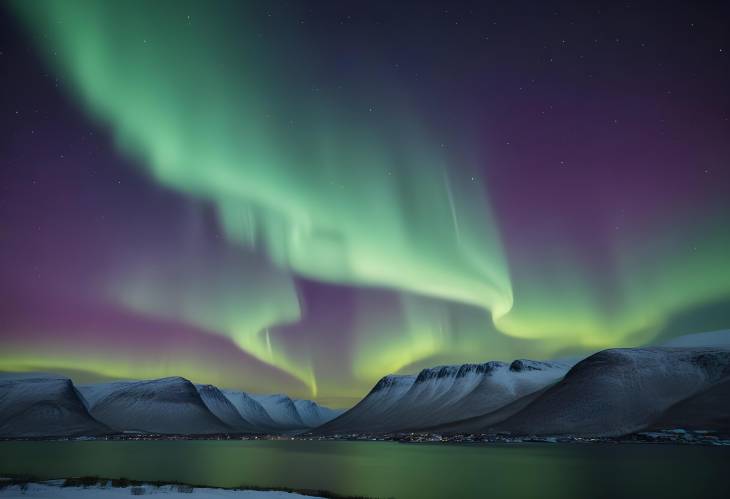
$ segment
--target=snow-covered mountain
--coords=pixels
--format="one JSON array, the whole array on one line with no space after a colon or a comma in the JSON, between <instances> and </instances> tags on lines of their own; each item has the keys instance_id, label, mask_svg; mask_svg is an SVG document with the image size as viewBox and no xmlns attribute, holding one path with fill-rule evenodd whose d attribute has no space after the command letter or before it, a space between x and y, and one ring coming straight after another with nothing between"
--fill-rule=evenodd
<instances>
[{"instance_id":1,"label":"snow-covered mountain","mask_svg":"<svg viewBox=\"0 0 730 499\"><path fill-rule=\"evenodd\" d=\"M226 398L231 402L243 419L250 422L257 428L264 432L273 432L277 431L278 425L271 417L266 410L263 405L246 392L230 390L220 390Z\"/></svg>"},{"instance_id":2,"label":"snow-covered mountain","mask_svg":"<svg viewBox=\"0 0 730 499\"><path fill-rule=\"evenodd\" d=\"M113 428L164 433L204 434L209 433L274 433L306 430L320 425L336 416L339 412L319 405L309 400L294 400L285 395L255 395L240 391L222 390L213 385L194 385L183 378L165 378L160 380L133 382L117 382L82 386L81 390L92 413ZM134 429L131 422L116 421L112 425L110 420L114 415L100 412L119 404L122 395L127 408L118 407L120 418L130 411L137 413L141 411L146 414L144 421L135 418ZM161 423L173 414L177 418L174 424Z\"/></svg>"},{"instance_id":3,"label":"snow-covered mountain","mask_svg":"<svg viewBox=\"0 0 730 499\"><path fill-rule=\"evenodd\" d=\"M728 431L730 427L730 378L726 379L695 395L679 402L671 407L656 421L652 425L653 429L660 429L681 428L691 430L721 430Z\"/></svg>"},{"instance_id":4,"label":"snow-covered mountain","mask_svg":"<svg viewBox=\"0 0 730 499\"><path fill-rule=\"evenodd\" d=\"M302 400L292 399L285 395L278 394L270 395L261 395L231 390L222 390L223 395L229 400L243 418L252 423L260 432L286 432L314 428L334 418L342 412L322 406L310 400Z\"/></svg>"},{"instance_id":5,"label":"snow-covered mountain","mask_svg":"<svg viewBox=\"0 0 730 499\"><path fill-rule=\"evenodd\" d=\"M481 364L466 364L458 366L446 366L424 369L416 376L387 376L381 379L366 397L357 405L339 417L317 429L318 433L343 433L363 431L383 432L418 431L493 411L511 402L536 391L562 378L568 369L568 365L526 360L516 360L510 364L494 361Z\"/></svg>"},{"instance_id":6,"label":"snow-covered mountain","mask_svg":"<svg viewBox=\"0 0 730 499\"><path fill-rule=\"evenodd\" d=\"M461 366L452 377L452 370L439 369L437 373L428 372L429 376L440 376L444 379L453 378L451 384L443 383L437 395L428 406L430 413L419 413L412 410L400 417L414 422L412 428L422 429L435 424L442 424L490 412L557 381L565 375L569 367L563 364L542 362L520 359L508 365L500 362L489 362L482 364ZM419 385L418 378L416 384L404 397L399 404L409 404L411 397L419 397L415 389Z\"/></svg>"},{"instance_id":7,"label":"snow-covered mountain","mask_svg":"<svg viewBox=\"0 0 730 499\"><path fill-rule=\"evenodd\" d=\"M143 381L123 381L75 387L69 379L47 374L0 374L0 437L94 435L124 431L182 434L306 432L321 434L420 431L552 435L615 436L648 429L685 428L730 431L730 330L680 337L658 346L603 350L569 367L569 363L516 360L508 364L499 361L424 369L417 375L391 375L383 377L353 409L340 413L307 400L294 400L285 395L256 395L204 385L195 385L180 377Z\"/></svg>"},{"instance_id":8,"label":"snow-covered mountain","mask_svg":"<svg viewBox=\"0 0 730 499\"><path fill-rule=\"evenodd\" d=\"M94 435L128 431L169 434L270 433L301 431L317 426L333 418L341 412L320 406L310 400L293 400L284 395L250 395L244 392L220 389L212 385L195 385L186 379L177 377L140 381L122 381L74 386L71 380L50 374L2 373L0 377L0 437Z\"/></svg>"},{"instance_id":9,"label":"snow-covered mountain","mask_svg":"<svg viewBox=\"0 0 730 499\"><path fill-rule=\"evenodd\" d=\"M18 379L0 379L0 437L34 437L57 436L96 435L107 433L109 429L91 416L87 410L81 398L70 380L65 378L32 378L22 377Z\"/></svg>"},{"instance_id":10,"label":"snow-covered mountain","mask_svg":"<svg viewBox=\"0 0 730 499\"><path fill-rule=\"evenodd\" d=\"M647 429L675 427L730 430L730 330L678 337L658 347L611 349L599 352L570 367L570 363L517 360L509 364L498 362L437 367L423 370L416 376L389 375L381 379L364 399L350 410L313 431L322 434L369 432L382 433L413 431L532 434L551 435L616 436Z\"/></svg>"},{"instance_id":11,"label":"snow-covered mountain","mask_svg":"<svg viewBox=\"0 0 730 499\"><path fill-rule=\"evenodd\" d=\"M438 433L485 433L485 429L488 429L516 414L550 388L551 384L537 391L524 396L513 401L493 411L481 415L475 416L462 420L436 425L425 430Z\"/></svg>"},{"instance_id":12,"label":"snow-covered mountain","mask_svg":"<svg viewBox=\"0 0 730 499\"><path fill-rule=\"evenodd\" d=\"M89 409L102 399L113 392L127 386L134 382L128 381L117 381L113 382L92 384L76 385L76 388L80 394L85 405Z\"/></svg>"},{"instance_id":13,"label":"snow-covered mountain","mask_svg":"<svg viewBox=\"0 0 730 499\"><path fill-rule=\"evenodd\" d=\"M308 428L314 428L326 423L333 419L342 413L344 410L337 410L324 407L310 400L296 400L292 400L301 419Z\"/></svg>"},{"instance_id":14,"label":"snow-covered mountain","mask_svg":"<svg viewBox=\"0 0 730 499\"><path fill-rule=\"evenodd\" d=\"M327 434L340 433L350 433L378 431L379 422L384 421L384 414L410 389L417 377L413 375L389 375L382 378L360 402L329 422L314 430L317 433Z\"/></svg>"},{"instance_id":15,"label":"snow-covered mountain","mask_svg":"<svg viewBox=\"0 0 730 499\"><path fill-rule=\"evenodd\" d=\"M278 428L283 431L290 430L305 429L310 428L302 419L293 400L286 395L278 394L265 395L251 394L251 397L262 405L268 414L274 421Z\"/></svg>"},{"instance_id":16,"label":"snow-covered mountain","mask_svg":"<svg viewBox=\"0 0 730 499\"><path fill-rule=\"evenodd\" d=\"M208 384L206 385L195 385L204 403L213 414L231 428L236 431L245 432L261 432L263 429L244 418L238 410L233 404L222 392L222 391L213 385Z\"/></svg>"},{"instance_id":17,"label":"snow-covered mountain","mask_svg":"<svg viewBox=\"0 0 730 499\"><path fill-rule=\"evenodd\" d=\"M172 377L154 380L105 384L105 387L84 388L90 405L90 412L97 419L117 431L135 431L170 434L195 434L228 433L235 431L211 412L192 383L184 378Z\"/></svg>"},{"instance_id":18,"label":"snow-covered mountain","mask_svg":"<svg viewBox=\"0 0 730 499\"><path fill-rule=\"evenodd\" d=\"M573 367L563 380L551 387L515 414L489 428L481 428L482 431L504 431L516 434L560 435L567 434L590 436L618 436L645 429L657 421L674 405L712 388L716 384L727 380L730 375L730 350L709 348L638 348L634 349L609 349L590 356Z\"/></svg>"},{"instance_id":19,"label":"snow-covered mountain","mask_svg":"<svg viewBox=\"0 0 730 499\"><path fill-rule=\"evenodd\" d=\"M100 419L107 421L111 416L98 412L111 403L110 395L125 396L129 409L120 409L119 414L125 414L126 410L139 411L147 404L154 406L147 409L158 411L157 417L150 414L145 423L136 421L137 428L131 428L129 422L125 425L118 421L111 427L162 433L161 428L168 429L163 433L273 433L305 430L321 424L336 416L337 412L308 400L296 401L285 395L253 395L242 391L222 390L213 385L194 385L183 378L166 378L159 380L133 382L125 381L81 386L80 389L92 414L97 414ZM157 424L157 419L162 420L174 414L178 415L175 425ZM137 395L145 401L133 402ZM184 416L189 421L184 424L180 421ZM174 409L170 404L179 404ZM197 393L190 391L192 386ZM183 409L188 413L182 414Z\"/></svg>"},{"instance_id":20,"label":"snow-covered mountain","mask_svg":"<svg viewBox=\"0 0 730 499\"><path fill-rule=\"evenodd\" d=\"M142 381L122 381L84 385L79 387L88 408L95 414L100 410L97 405L113 394L128 393L127 398L134 398L134 392L149 401L153 399L158 412L158 419L164 419L172 407L158 404L162 401L169 403L173 401L164 392L176 391L187 404L197 405L196 397L190 390L190 386L194 387L207 412L198 407L192 411L199 417L204 414L203 418L189 428L185 427L145 423L143 431L160 432L149 428L177 428L164 433L271 433L301 431L318 426L337 416L340 412L321 406L310 400L294 400L285 395L255 395L240 391L230 390L223 390L213 385L193 385L184 378L165 378L160 380ZM137 404L130 404L133 410L138 410ZM121 422L117 422L117 426L109 425L116 428L120 427ZM99 415L102 420L110 416ZM160 400L152 396L152 392L157 396ZM148 419L154 419L151 413ZM133 430L126 426L124 430ZM181 410L182 405L175 410ZM211 415L216 420L211 421Z\"/></svg>"}]
</instances>

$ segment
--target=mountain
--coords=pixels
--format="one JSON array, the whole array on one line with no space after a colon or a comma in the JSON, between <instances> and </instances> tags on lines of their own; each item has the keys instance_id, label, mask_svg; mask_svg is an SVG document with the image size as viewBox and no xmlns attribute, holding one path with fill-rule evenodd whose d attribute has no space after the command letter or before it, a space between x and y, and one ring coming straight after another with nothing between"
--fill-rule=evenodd
<instances>
[{"instance_id":1,"label":"mountain","mask_svg":"<svg viewBox=\"0 0 730 499\"><path fill-rule=\"evenodd\" d=\"M262 395L257 395L251 394L250 396L262 405L279 430L284 431L302 429L307 429L308 425L302 419L292 399L285 395L280 394Z\"/></svg>"},{"instance_id":2,"label":"mountain","mask_svg":"<svg viewBox=\"0 0 730 499\"><path fill-rule=\"evenodd\" d=\"M516 414L522 410L529 404L549 389L551 385L546 386L546 387L517 399L495 410L488 413L427 428L426 431L437 433L484 433L486 429L490 428Z\"/></svg>"},{"instance_id":3,"label":"mountain","mask_svg":"<svg viewBox=\"0 0 730 499\"><path fill-rule=\"evenodd\" d=\"M517 360L509 364L496 361L458 366L442 366L422 370L417 376L391 375L382 378L364 399L351 409L312 431L317 434L388 433L412 431L486 433L502 432L520 435L618 436L653 428L672 428L730 430L730 330L678 337L660 346L604 350L582 360L569 369L569 363Z\"/></svg>"},{"instance_id":4,"label":"mountain","mask_svg":"<svg viewBox=\"0 0 730 499\"><path fill-rule=\"evenodd\" d=\"M691 348L706 347L711 347L727 349L730 348L730 330L718 330L709 332L690 334L676 337L658 346L667 347Z\"/></svg>"},{"instance_id":5,"label":"mountain","mask_svg":"<svg viewBox=\"0 0 730 499\"><path fill-rule=\"evenodd\" d=\"M569 368L565 364L542 362L520 359L509 364L495 361L478 364L466 364L458 366L446 366L424 369L416 376L387 376L380 380L363 401L339 417L317 429L317 433L345 433L362 431L383 432L417 431L461 420L493 411L562 378Z\"/></svg>"},{"instance_id":6,"label":"mountain","mask_svg":"<svg viewBox=\"0 0 730 499\"><path fill-rule=\"evenodd\" d=\"M309 431L318 434L381 433L420 431L448 433L460 432L532 435L617 436L645 430L677 428L730 431L730 331L719 331L676 338L659 346L609 349L596 353L572 366L565 362L544 362L521 359L508 363L498 361L423 369L416 375L389 375L382 378L361 402L342 414L307 400L293 400L285 395L256 395L192 383L179 377L142 381L123 381L75 387L69 379L46 374L0 374L0 436L11 437L98 435L122 431L176 434L261 433L289 433Z\"/></svg>"},{"instance_id":7,"label":"mountain","mask_svg":"<svg viewBox=\"0 0 730 499\"><path fill-rule=\"evenodd\" d=\"M11 379L3 378L0 382L0 437L36 437L98 435L110 432L110 429L92 417L87 410L81 398L70 380L65 378L33 378Z\"/></svg>"},{"instance_id":8,"label":"mountain","mask_svg":"<svg viewBox=\"0 0 730 499\"><path fill-rule=\"evenodd\" d=\"M366 432L377 431L384 421L384 415L410 388L414 383L417 376L409 375L389 375L382 378L360 402L329 422L314 430L315 433L325 434Z\"/></svg>"},{"instance_id":9,"label":"mountain","mask_svg":"<svg viewBox=\"0 0 730 499\"><path fill-rule=\"evenodd\" d=\"M213 385L196 385L196 388L207 408L219 419L235 431L257 433L262 432L263 429L251 422L245 419L230 400L222 393L222 391Z\"/></svg>"},{"instance_id":10,"label":"mountain","mask_svg":"<svg viewBox=\"0 0 730 499\"><path fill-rule=\"evenodd\" d=\"M339 415L342 411L321 406L310 400L300 400L292 399L285 395L278 394L270 395L257 395L231 390L222 390L223 394L237 410L241 416L252 424L261 432L285 432L309 429L321 425Z\"/></svg>"},{"instance_id":11,"label":"mountain","mask_svg":"<svg viewBox=\"0 0 730 499\"><path fill-rule=\"evenodd\" d=\"M108 426L119 431L135 431L168 434L196 434L229 433L236 431L213 414L201 397L195 386L188 380L178 377L171 377L155 380L115 383L107 384L103 387L85 388L89 400L93 400L90 411L94 417Z\"/></svg>"},{"instance_id":12,"label":"mountain","mask_svg":"<svg viewBox=\"0 0 730 499\"><path fill-rule=\"evenodd\" d=\"M562 380L551 387L517 413L490 427L483 427L480 431L494 431L518 434L554 435L568 434L586 436L619 436L645 429L663 417L672 406L712 388L730 376L730 350L713 348L658 348L612 349L601 351L576 364ZM674 414L684 414L680 405Z\"/></svg>"},{"instance_id":13,"label":"mountain","mask_svg":"<svg viewBox=\"0 0 730 499\"><path fill-rule=\"evenodd\" d=\"M236 409L243 419L249 422L262 432L276 432L278 428L278 424L273 420L266 410L263 405L246 392L227 390L220 390L223 394L231 403Z\"/></svg>"},{"instance_id":14,"label":"mountain","mask_svg":"<svg viewBox=\"0 0 730 499\"><path fill-rule=\"evenodd\" d=\"M199 407L195 395L190 392L190 386L194 387L204 407L210 414L196 422L192 422L192 415L188 414L195 431L183 425L176 430L164 431L168 433L273 433L307 429L317 426L335 417L340 412L318 405L310 400L294 400L285 395L251 395L245 392L230 390L222 390L213 385L194 385L182 378L165 378L167 379L138 382L125 381L81 386L80 389L88 406L95 415L100 410L98 404L107 399L110 395L126 393L127 403L136 396L149 400L153 391L158 400L153 404L160 413L157 417L165 419L169 407L160 403L184 402L191 407L196 407L197 417L206 411ZM155 423L151 427L154 417L150 415L150 422L145 424L144 431L161 432L150 428L161 428ZM134 407L139 404L140 409L144 405L141 400ZM211 414L217 421L211 423Z\"/></svg>"},{"instance_id":15,"label":"mountain","mask_svg":"<svg viewBox=\"0 0 730 499\"><path fill-rule=\"evenodd\" d=\"M91 409L97 402L113 392L133 383L129 381L114 381L114 382L79 385L75 385L81 396L84 403L88 409Z\"/></svg>"},{"instance_id":16,"label":"mountain","mask_svg":"<svg viewBox=\"0 0 730 499\"><path fill-rule=\"evenodd\" d=\"M127 431L170 434L269 433L301 431L323 424L342 412L323 407L309 400L293 400L285 395L250 395L244 392L220 389L212 385L195 385L186 379L177 377L140 381L120 381L74 386L71 380L49 374L27 373L0 373L0 437L96 435Z\"/></svg>"},{"instance_id":17,"label":"mountain","mask_svg":"<svg viewBox=\"0 0 730 499\"><path fill-rule=\"evenodd\" d=\"M526 360L517 360L510 364L492 361L481 364L467 364L460 366L450 366L426 369L420 372L413 386L387 415L390 420L398 423L393 428L399 430L417 430L470 417L492 411L561 378L567 370L567 366Z\"/></svg>"},{"instance_id":18,"label":"mountain","mask_svg":"<svg viewBox=\"0 0 730 499\"><path fill-rule=\"evenodd\" d=\"M690 430L717 430L730 431L730 377L693 396L679 402L670 407L661 417L652 424L652 429L663 429L680 428Z\"/></svg>"},{"instance_id":19,"label":"mountain","mask_svg":"<svg viewBox=\"0 0 730 499\"><path fill-rule=\"evenodd\" d=\"M314 428L322 425L340 415L343 411L328 408L320 405L310 400L293 400L296 409L301 419L308 428Z\"/></svg>"}]
</instances>

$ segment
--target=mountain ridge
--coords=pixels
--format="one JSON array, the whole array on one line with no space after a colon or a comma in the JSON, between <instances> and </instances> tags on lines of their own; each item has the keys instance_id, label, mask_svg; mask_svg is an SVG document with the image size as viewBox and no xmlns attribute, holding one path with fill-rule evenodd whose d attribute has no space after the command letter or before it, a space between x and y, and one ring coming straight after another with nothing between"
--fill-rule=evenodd
<instances>
[{"instance_id":1,"label":"mountain ridge","mask_svg":"<svg viewBox=\"0 0 730 499\"><path fill-rule=\"evenodd\" d=\"M67 377L43 374L5 373L0 377L0 438L96 436L124 432L197 435L263 433L326 435L426 432L555 436L610 437L670 427L730 432L730 331L718 331L677 338L658 346L606 349L593 354L576 363L522 359L430 367L413 374L392 374L381 377L356 405L345 411L332 410L309 400L294 399L282 394L254 394L194 383L182 377L76 385Z\"/></svg>"},{"instance_id":2,"label":"mountain ridge","mask_svg":"<svg viewBox=\"0 0 730 499\"><path fill-rule=\"evenodd\" d=\"M288 433L294 431L305 431L321 424L340 413L312 401L291 399L284 395L251 395L243 391L223 390L211 384L195 384L184 378L175 376L150 380L122 381L76 385L68 378L51 374L4 373L0 380L0 438L97 436L124 432L185 435ZM274 402L280 401L294 412L288 415L294 422L275 420L255 397Z\"/></svg>"},{"instance_id":3,"label":"mountain ridge","mask_svg":"<svg viewBox=\"0 0 730 499\"><path fill-rule=\"evenodd\" d=\"M605 349L575 363L570 362L517 359L509 363L498 361L426 368L413 375L390 374L382 377L359 403L331 421L313 430L312 434L331 435L357 433L443 432L448 433L501 433L546 435L616 436L651 428L657 424L678 424L697 429L730 429L730 330L680 336L658 346Z\"/></svg>"}]
</instances>

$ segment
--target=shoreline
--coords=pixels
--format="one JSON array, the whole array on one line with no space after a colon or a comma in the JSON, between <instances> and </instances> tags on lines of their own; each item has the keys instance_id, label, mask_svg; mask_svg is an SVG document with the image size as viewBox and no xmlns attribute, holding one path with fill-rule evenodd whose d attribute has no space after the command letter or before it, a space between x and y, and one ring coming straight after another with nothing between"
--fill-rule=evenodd
<instances>
[{"instance_id":1,"label":"shoreline","mask_svg":"<svg viewBox=\"0 0 730 499\"><path fill-rule=\"evenodd\" d=\"M344 441L371 441L413 444L421 443L440 444L510 444L533 443L560 444L663 444L721 446L730 446L730 434L713 430L687 430L676 428L662 430L638 432L618 437L587 437L567 435L546 436L534 435L513 435L504 433L490 434L457 433L451 434L424 432L404 432L383 434L375 433L353 433L329 435L317 435L305 434L293 435L223 434L189 435L138 433L124 433L99 436L25 437L0 437L0 442L15 442L22 441L39 442L46 441L50 442L147 441Z\"/></svg>"},{"instance_id":2,"label":"shoreline","mask_svg":"<svg viewBox=\"0 0 730 499\"><path fill-rule=\"evenodd\" d=\"M129 495L165 494L174 496L184 494L184 497L229 497L233 499L312 499L378 499L374 497L342 495L324 490L299 489L284 487L260 487L252 485L243 485L235 487L216 487L172 481L142 481L123 478L83 477L75 477L47 480L30 477L16 477L10 475L0 478L0 497L8 497L7 492L17 492L24 497L58 497L60 491L78 492L83 490L93 492L89 497L117 496L122 491L129 491ZM36 486L40 495L28 494L30 486ZM44 492L52 492L52 495L43 495Z\"/></svg>"}]
</instances>

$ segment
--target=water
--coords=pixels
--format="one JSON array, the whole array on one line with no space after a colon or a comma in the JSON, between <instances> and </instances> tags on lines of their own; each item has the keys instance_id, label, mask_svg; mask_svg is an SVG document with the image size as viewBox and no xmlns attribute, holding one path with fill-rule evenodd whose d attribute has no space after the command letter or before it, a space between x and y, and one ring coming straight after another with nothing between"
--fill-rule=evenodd
<instances>
[{"instance_id":1,"label":"water","mask_svg":"<svg viewBox=\"0 0 730 499\"><path fill-rule=\"evenodd\" d=\"M0 474L24 474L46 479L76 476L96 476L155 481L174 481L224 487L247 485L329 490L340 494L403 498L468 498L472 497L517 498L694 498L730 497L730 448L662 445L572 445L550 444L478 445L406 444L383 442L295 441L87 441L83 442L0 442Z\"/></svg>"}]
</instances>

